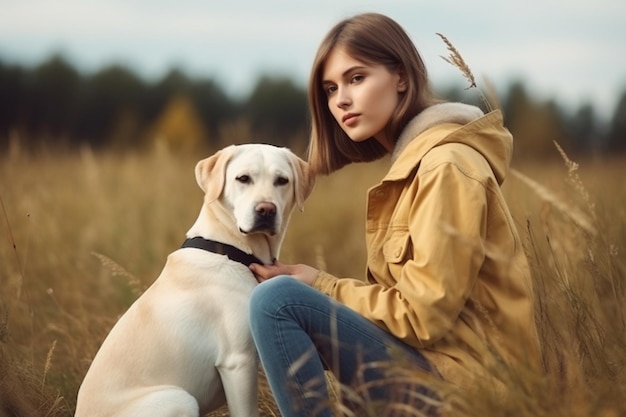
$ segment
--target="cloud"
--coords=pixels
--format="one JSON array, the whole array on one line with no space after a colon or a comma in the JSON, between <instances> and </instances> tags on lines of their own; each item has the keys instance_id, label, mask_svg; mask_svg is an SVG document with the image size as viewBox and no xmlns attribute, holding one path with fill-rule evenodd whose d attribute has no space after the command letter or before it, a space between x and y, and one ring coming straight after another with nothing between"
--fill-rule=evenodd
<instances>
[{"instance_id":1,"label":"cloud","mask_svg":"<svg viewBox=\"0 0 626 417\"><path fill-rule=\"evenodd\" d=\"M461 0L424 1L408 0L318 0L314 2L237 0L214 2L195 0L166 1L162 0L5 0L0 2L0 58L31 64L44 59L55 51L61 51L83 69L93 71L112 61L124 62L148 77L156 77L176 65L197 75L214 76L222 80L227 90L243 93L252 86L259 72L275 71L304 83L317 46L328 29L340 19L364 11L378 11L389 15L403 25L420 49L435 81L454 79L459 75L439 58L446 50L434 32L442 32L454 42L477 75L481 74L501 83L517 77L526 80L538 93L553 94L574 106L587 97L607 109L615 104L619 92L626 88L626 56L621 52L626 34L626 3L621 0L597 0L593 2L572 2L568 0L530 0L522 3L487 0L471 3Z\"/></svg>"}]
</instances>

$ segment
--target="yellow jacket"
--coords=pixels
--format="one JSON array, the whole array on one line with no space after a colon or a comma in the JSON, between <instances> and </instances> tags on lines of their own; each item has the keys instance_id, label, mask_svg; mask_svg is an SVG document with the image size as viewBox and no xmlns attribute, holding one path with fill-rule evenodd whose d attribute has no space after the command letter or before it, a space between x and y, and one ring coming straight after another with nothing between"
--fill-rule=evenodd
<instances>
[{"instance_id":1,"label":"yellow jacket","mask_svg":"<svg viewBox=\"0 0 626 417\"><path fill-rule=\"evenodd\" d=\"M492 364L494 350L506 360L532 361L536 359L533 352L537 344L532 311L532 290L528 265L516 227L501 193L500 186L508 170L512 153L512 137L503 124L501 113L497 111L484 115L478 108L458 103L443 103L428 108L410 122L401 135L393 152L391 168L381 182L368 191L366 226L366 241L368 256L366 281L348 278L337 278L321 270L313 286L351 308L411 346L420 349L448 382L464 385L473 378L492 374L484 369Z\"/></svg>"}]
</instances>

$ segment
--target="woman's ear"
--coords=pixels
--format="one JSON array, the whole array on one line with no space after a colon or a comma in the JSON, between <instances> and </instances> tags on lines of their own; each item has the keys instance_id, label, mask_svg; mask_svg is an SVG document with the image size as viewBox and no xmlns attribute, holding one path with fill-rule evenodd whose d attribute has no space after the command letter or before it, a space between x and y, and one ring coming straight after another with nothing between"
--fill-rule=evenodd
<instances>
[{"instance_id":1,"label":"woman's ear","mask_svg":"<svg viewBox=\"0 0 626 417\"><path fill-rule=\"evenodd\" d=\"M407 91L408 85L407 77L405 72L404 71L400 71L399 73L398 71L398 80L397 89L398 93L403 93Z\"/></svg>"}]
</instances>

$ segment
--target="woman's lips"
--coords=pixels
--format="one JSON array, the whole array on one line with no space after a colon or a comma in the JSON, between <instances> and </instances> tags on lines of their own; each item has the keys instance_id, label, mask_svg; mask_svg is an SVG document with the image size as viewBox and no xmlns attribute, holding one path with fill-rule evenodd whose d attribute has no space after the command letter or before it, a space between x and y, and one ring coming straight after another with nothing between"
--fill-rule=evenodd
<instances>
[{"instance_id":1,"label":"woman's lips","mask_svg":"<svg viewBox=\"0 0 626 417\"><path fill-rule=\"evenodd\" d=\"M356 123L358 119L359 114L351 113L347 113L349 114L344 115L342 119L342 121L345 125L350 126Z\"/></svg>"}]
</instances>

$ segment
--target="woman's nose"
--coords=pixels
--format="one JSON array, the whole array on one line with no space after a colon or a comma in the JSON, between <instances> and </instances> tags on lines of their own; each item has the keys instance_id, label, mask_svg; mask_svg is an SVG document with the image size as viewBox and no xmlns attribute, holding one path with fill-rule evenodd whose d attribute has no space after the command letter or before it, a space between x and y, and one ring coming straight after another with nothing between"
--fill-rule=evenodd
<instances>
[{"instance_id":1,"label":"woman's nose","mask_svg":"<svg viewBox=\"0 0 626 417\"><path fill-rule=\"evenodd\" d=\"M351 100L345 89L340 88L337 92L337 106L340 108L344 108L348 107L351 103Z\"/></svg>"}]
</instances>

